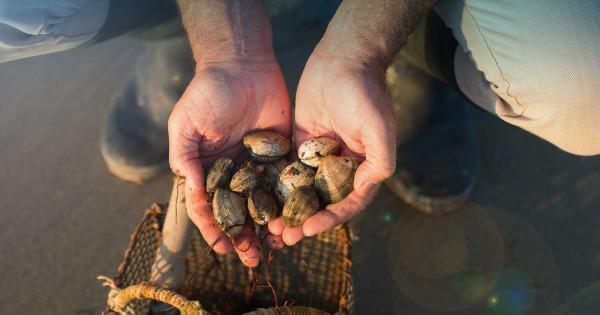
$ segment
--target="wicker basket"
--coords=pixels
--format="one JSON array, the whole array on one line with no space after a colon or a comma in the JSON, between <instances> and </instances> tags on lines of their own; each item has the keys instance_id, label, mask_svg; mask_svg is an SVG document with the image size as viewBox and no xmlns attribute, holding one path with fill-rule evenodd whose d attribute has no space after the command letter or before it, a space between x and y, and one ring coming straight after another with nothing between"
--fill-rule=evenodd
<instances>
[{"instance_id":1,"label":"wicker basket","mask_svg":"<svg viewBox=\"0 0 600 315\"><path fill-rule=\"evenodd\" d=\"M352 288L350 272L351 262L350 258L351 242L349 229L345 226L340 226L329 231L304 240L295 246L276 252L269 267L270 282L276 293L278 305L306 306L329 313L350 313L352 306ZM208 251L208 247L196 229L194 229L191 245L185 258L186 284L175 291L190 300L199 301L203 308L211 314L240 314L262 308L274 307L276 303L271 287L262 285L265 281L267 274L264 262L255 272L243 266L235 254L218 255ZM108 280L112 287L109 300L128 287L149 281L152 265L161 241L161 232L167 208L154 203L145 213L142 221L133 233L116 278ZM130 302L122 313L133 314L149 314L152 300L142 299ZM290 314L290 308L285 309L280 307L271 314ZM108 307L104 314L118 314ZM253 276L258 276L258 285L253 281ZM307 313L308 308L296 313Z\"/></svg>"}]
</instances>

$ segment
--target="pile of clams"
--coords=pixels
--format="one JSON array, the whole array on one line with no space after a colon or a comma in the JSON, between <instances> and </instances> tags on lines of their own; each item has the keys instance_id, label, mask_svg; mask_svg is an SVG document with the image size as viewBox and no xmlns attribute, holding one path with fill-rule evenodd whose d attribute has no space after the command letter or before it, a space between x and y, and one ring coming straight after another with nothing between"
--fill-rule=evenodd
<instances>
[{"instance_id":1,"label":"pile of clams","mask_svg":"<svg viewBox=\"0 0 600 315\"><path fill-rule=\"evenodd\" d=\"M335 140L324 137L311 138L298 147L298 161L290 162L286 159L292 147L290 140L275 131L267 130L258 130L246 134L243 139L243 143L252 158L237 166L230 157L222 157L215 160L207 175L206 191L212 196L213 214L221 229L232 238L239 235L248 215L257 225L264 225L281 215L286 226L300 226L311 216L328 204L339 202L352 191L357 161L352 158L337 156L341 145Z\"/></svg>"}]
</instances>

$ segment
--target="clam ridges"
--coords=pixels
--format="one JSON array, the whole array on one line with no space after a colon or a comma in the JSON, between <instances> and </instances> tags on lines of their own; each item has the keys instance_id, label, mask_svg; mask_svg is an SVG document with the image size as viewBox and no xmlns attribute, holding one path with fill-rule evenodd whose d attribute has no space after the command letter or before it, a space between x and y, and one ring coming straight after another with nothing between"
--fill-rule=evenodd
<instances>
[{"instance_id":1,"label":"clam ridges","mask_svg":"<svg viewBox=\"0 0 600 315\"><path fill-rule=\"evenodd\" d=\"M214 193L217 188L223 187L227 187L227 186L231 179L233 174L235 165L232 159L227 157L221 157L214 161L211 167L208 172L206 184L206 191L209 193Z\"/></svg>"},{"instance_id":2,"label":"clam ridges","mask_svg":"<svg viewBox=\"0 0 600 315\"><path fill-rule=\"evenodd\" d=\"M245 221L247 211L246 209L246 205L243 198L238 194L222 188L217 188L214 194L212 205L214 217L221 229L230 237L235 237L241 233L243 225Z\"/></svg>"},{"instance_id":3,"label":"clam ridges","mask_svg":"<svg viewBox=\"0 0 600 315\"><path fill-rule=\"evenodd\" d=\"M293 191L289 196L285 203L283 210L283 221L286 226L292 227L302 225L307 219L318 211L319 211L319 203L317 195L313 187L311 186L302 186Z\"/></svg>"},{"instance_id":4,"label":"clam ridges","mask_svg":"<svg viewBox=\"0 0 600 315\"><path fill-rule=\"evenodd\" d=\"M279 210L277 203L271 194L267 191L259 187L254 189L250 194L247 199L248 203L248 211L254 222L260 225L265 225L276 217L277 217Z\"/></svg>"},{"instance_id":5,"label":"clam ridges","mask_svg":"<svg viewBox=\"0 0 600 315\"><path fill-rule=\"evenodd\" d=\"M327 156L322 159L316 174L315 177L314 185L322 201L327 204L336 203L345 198L353 189L354 174L358 164L356 160L349 157Z\"/></svg>"},{"instance_id":6,"label":"clam ridges","mask_svg":"<svg viewBox=\"0 0 600 315\"><path fill-rule=\"evenodd\" d=\"M276 196L279 202L283 205L290 194L299 187L306 186L313 186L315 171L299 162L297 161L290 164L283 169L279 177L275 190Z\"/></svg>"}]
</instances>

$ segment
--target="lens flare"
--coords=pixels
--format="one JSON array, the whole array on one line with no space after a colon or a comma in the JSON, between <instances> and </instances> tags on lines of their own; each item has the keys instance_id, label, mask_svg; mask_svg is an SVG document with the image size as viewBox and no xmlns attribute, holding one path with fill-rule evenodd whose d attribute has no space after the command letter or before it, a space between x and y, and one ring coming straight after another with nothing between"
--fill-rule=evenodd
<instances>
[{"instance_id":1,"label":"lens flare","mask_svg":"<svg viewBox=\"0 0 600 315\"><path fill-rule=\"evenodd\" d=\"M488 212L495 218L502 233L505 246L505 262L503 270L497 275L496 283L486 300L488 313L497 315L518 314L552 314L558 307L560 294L559 274L551 248L543 237L528 223L520 216L513 212L491 207L487 207Z\"/></svg>"},{"instance_id":2,"label":"lens flare","mask_svg":"<svg viewBox=\"0 0 600 315\"><path fill-rule=\"evenodd\" d=\"M563 305L558 313L560 315L596 315L600 313L600 282L596 282L590 286L581 290L573 296Z\"/></svg>"},{"instance_id":3,"label":"lens flare","mask_svg":"<svg viewBox=\"0 0 600 315\"><path fill-rule=\"evenodd\" d=\"M392 230L388 246L388 261L393 281L403 294L417 304L429 309L439 311L452 311L465 309L485 299L493 286L496 274L500 271L504 260L503 243L501 233L493 218L482 208L472 203L468 203L458 212L442 216L432 217L415 211L403 213L398 219Z\"/></svg>"},{"instance_id":4,"label":"lens flare","mask_svg":"<svg viewBox=\"0 0 600 315\"><path fill-rule=\"evenodd\" d=\"M536 288L533 281L528 274L520 270L514 269L506 269L499 274L498 279L487 300L488 308L494 315L521 315L526 314L529 309L535 304Z\"/></svg>"}]
</instances>

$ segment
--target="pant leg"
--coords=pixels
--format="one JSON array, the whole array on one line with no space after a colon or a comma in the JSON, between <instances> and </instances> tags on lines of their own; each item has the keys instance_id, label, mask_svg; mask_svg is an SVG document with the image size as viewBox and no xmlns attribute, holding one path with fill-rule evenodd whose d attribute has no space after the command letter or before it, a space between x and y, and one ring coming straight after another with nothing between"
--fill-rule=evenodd
<instances>
[{"instance_id":1,"label":"pant leg","mask_svg":"<svg viewBox=\"0 0 600 315\"><path fill-rule=\"evenodd\" d=\"M88 45L98 43L128 33L142 38L159 39L183 35L184 31L180 21L175 0L110 0L109 8L106 20L102 28L94 38Z\"/></svg>"},{"instance_id":2,"label":"pant leg","mask_svg":"<svg viewBox=\"0 0 600 315\"><path fill-rule=\"evenodd\" d=\"M454 56L454 69L457 84L460 90L476 104L506 121L539 136L564 150L575 154L586 155L600 154L600 60L600 1L552 1L442 0L435 9L453 33L460 46Z\"/></svg>"},{"instance_id":3,"label":"pant leg","mask_svg":"<svg viewBox=\"0 0 600 315\"><path fill-rule=\"evenodd\" d=\"M58 0L40 0L34 4L0 0L0 52L0 62L5 62L83 47L116 37L128 33L136 33L139 37L166 38L184 34L178 17L177 7L174 0L96 0L92 1Z\"/></svg>"}]
</instances>

